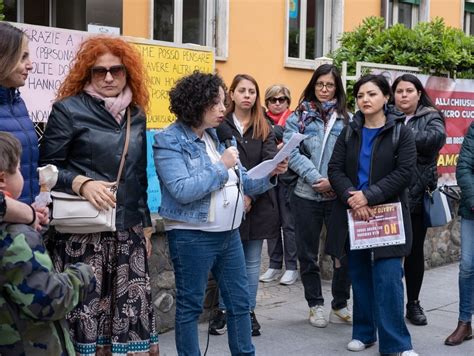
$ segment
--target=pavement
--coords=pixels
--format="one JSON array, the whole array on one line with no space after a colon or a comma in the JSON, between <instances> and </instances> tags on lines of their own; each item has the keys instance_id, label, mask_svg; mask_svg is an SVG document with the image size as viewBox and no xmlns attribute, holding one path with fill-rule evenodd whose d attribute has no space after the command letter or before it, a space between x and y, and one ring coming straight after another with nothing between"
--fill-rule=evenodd
<instances>
[{"instance_id":1,"label":"pavement","mask_svg":"<svg viewBox=\"0 0 474 356\"><path fill-rule=\"evenodd\" d=\"M315 328L308 323L308 307L304 298L303 287L300 281L290 286L282 286L277 281L269 283L260 283L257 298L257 307L255 311L258 320L261 325L261 336L253 337L257 355L272 356L277 355L310 356L343 355L378 356L378 344L358 353L347 351L346 344L350 341L352 329L350 325L330 324L325 328ZM438 356L474 356L474 340L467 341L459 346L452 347L444 345L444 340L456 328L458 313L458 264L456 263L426 271L420 298L428 320L428 326L415 326L406 321L412 337L413 348L421 355ZM227 343L227 334L219 336L210 335L208 356L221 356L230 355ZM159 335L161 356L171 356L176 354L174 331ZM327 315L329 314L331 297L331 286L329 280L322 283ZM207 322L199 325L200 348L203 354L206 347L207 335ZM267 269L268 260L262 261L262 272Z\"/></svg>"}]
</instances>

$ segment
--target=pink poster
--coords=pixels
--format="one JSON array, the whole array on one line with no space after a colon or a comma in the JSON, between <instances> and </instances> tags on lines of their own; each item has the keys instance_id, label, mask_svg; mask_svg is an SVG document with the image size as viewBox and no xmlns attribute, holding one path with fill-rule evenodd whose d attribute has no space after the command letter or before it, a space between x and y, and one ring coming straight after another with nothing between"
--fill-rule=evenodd
<instances>
[{"instance_id":1,"label":"pink poster","mask_svg":"<svg viewBox=\"0 0 474 356\"><path fill-rule=\"evenodd\" d=\"M48 118L55 95L63 79L68 72L70 63L74 57L75 53L83 38L89 34L84 32L24 24L14 24L23 30L29 38L29 47L33 68L29 75L24 87L20 88L22 97L27 104L30 117L34 122L46 122Z\"/></svg>"}]
</instances>

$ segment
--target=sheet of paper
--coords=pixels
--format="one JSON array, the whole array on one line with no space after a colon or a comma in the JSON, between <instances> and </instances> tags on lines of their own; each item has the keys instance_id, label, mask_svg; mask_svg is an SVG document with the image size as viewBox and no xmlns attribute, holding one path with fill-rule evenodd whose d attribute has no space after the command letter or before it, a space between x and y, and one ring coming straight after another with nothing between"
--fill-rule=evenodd
<instances>
[{"instance_id":1,"label":"sheet of paper","mask_svg":"<svg viewBox=\"0 0 474 356\"><path fill-rule=\"evenodd\" d=\"M304 138L307 136L296 132L288 142L284 145L273 159L264 161L247 172L249 177L252 179L259 179L268 176L277 166L281 162L289 156L293 149L297 147Z\"/></svg>"}]
</instances>

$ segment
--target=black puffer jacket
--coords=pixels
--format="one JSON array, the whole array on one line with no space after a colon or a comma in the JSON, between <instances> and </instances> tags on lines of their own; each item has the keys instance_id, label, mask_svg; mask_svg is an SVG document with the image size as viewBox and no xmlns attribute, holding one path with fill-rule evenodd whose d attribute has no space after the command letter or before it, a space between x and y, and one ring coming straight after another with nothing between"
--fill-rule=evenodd
<instances>
[{"instance_id":1,"label":"black puffer jacket","mask_svg":"<svg viewBox=\"0 0 474 356\"><path fill-rule=\"evenodd\" d=\"M419 106L416 111L414 116L409 120L406 126L411 129L415 139L417 153L416 168L418 175L415 171L409 188L410 208L410 212L420 213L422 210L423 196L427 186L433 189L437 186L437 173L436 162L439 151L445 143L446 138L444 118L440 112L433 108L429 107Z\"/></svg>"},{"instance_id":2,"label":"black puffer jacket","mask_svg":"<svg viewBox=\"0 0 474 356\"><path fill-rule=\"evenodd\" d=\"M246 215L240 227L240 231L241 239L245 241L249 240L272 239L280 236L280 223L278 205L275 189L272 188L264 193L256 196L252 196L253 200L251 209ZM242 165L248 170L256 166L265 160L273 158L277 152L275 137L272 130L265 141L252 138L253 134L253 126L249 127L242 136L234 124L232 112L230 113L221 125L228 125L232 130L233 135L237 142L237 146L239 153L239 158Z\"/></svg>"},{"instance_id":3,"label":"black puffer jacket","mask_svg":"<svg viewBox=\"0 0 474 356\"><path fill-rule=\"evenodd\" d=\"M116 180L125 140L126 128L126 120L120 126L115 119L105 108L103 101L92 97L85 93L81 93L55 103L52 108L40 148L40 165L53 164L57 166L59 171L58 182L54 188L72 194L72 182L77 175L87 176L95 180L101 180L112 182ZM142 110L136 107L131 107L131 127L129 148L117 194L117 203L116 224L117 230L123 230L142 222L144 227L151 226L150 212L147 206L146 143L146 117Z\"/></svg>"},{"instance_id":4,"label":"black puffer jacket","mask_svg":"<svg viewBox=\"0 0 474 356\"><path fill-rule=\"evenodd\" d=\"M409 185L415 163L415 145L413 135L405 126L401 124L398 146L394 147L392 133L396 123L403 123L405 115L397 111L392 110L386 113L387 119L386 123L376 137L372 151L372 155L368 188L363 191L368 201L369 206L395 202L401 202L405 229L406 243L401 245L373 248L375 259L406 256L411 252L412 238L407 189ZM328 236L332 237L326 241L326 253L340 259L345 255L348 238L348 227L346 210L350 208L347 201L350 196L349 191L357 191L358 181L359 153L362 141L362 129L364 122L364 115L359 111L354 117L352 122L343 129L336 142L332 156L328 166L328 176L332 186L338 197L333 207L328 228ZM350 125L352 132L346 141L346 132Z\"/></svg>"}]
</instances>

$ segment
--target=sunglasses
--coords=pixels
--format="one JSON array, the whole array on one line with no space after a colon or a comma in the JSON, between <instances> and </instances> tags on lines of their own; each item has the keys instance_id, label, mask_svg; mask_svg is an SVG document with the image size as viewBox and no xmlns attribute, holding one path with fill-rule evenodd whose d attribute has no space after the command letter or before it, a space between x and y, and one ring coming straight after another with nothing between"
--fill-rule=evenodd
<instances>
[{"instance_id":1,"label":"sunglasses","mask_svg":"<svg viewBox=\"0 0 474 356\"><path fill-rule=\"evenodd\" d=\"M107 69L107 68L99 66L91 68L91 72L92 78L98 80L102 80L106 77L109 72L115 80L124 77L126 73L126 69L124 65L116 65Z\"/></svg>"},{"instance_id":2,"label":"sunglasses","mask_svg":"<svg viewBox=\"0 0 474 356\"><path fill-rule=\"evenodd\" d=\"M285 103L283 102L288 101L288 98L285 96L281 97L272 97L268 99L269 102L273 104L278 103L276 102L281 103Z\"/></svg>"}]
</instances>

